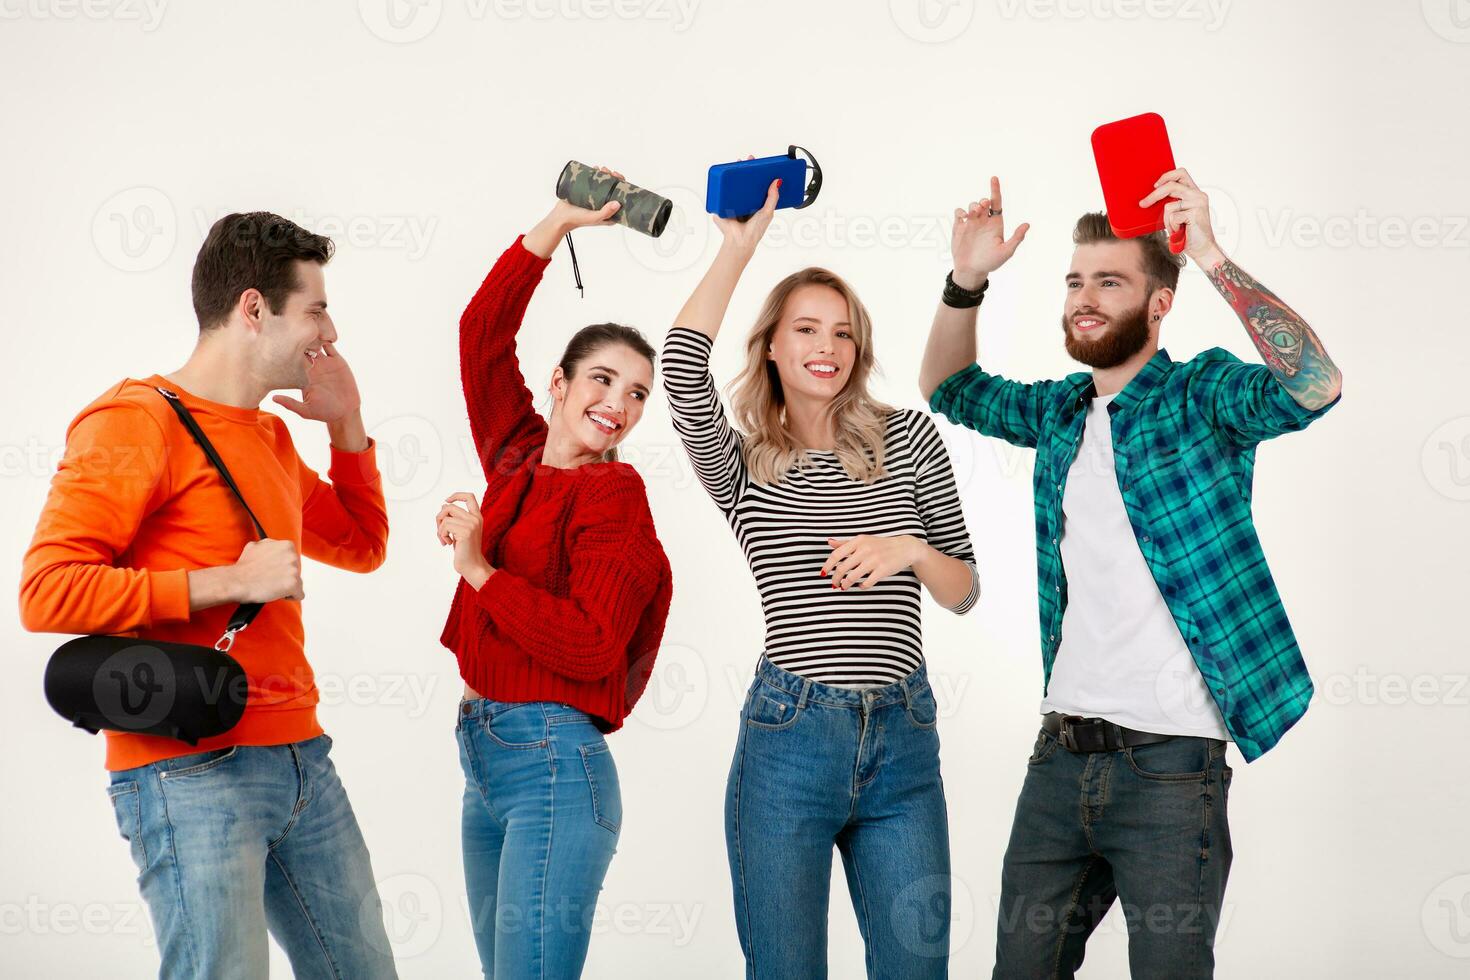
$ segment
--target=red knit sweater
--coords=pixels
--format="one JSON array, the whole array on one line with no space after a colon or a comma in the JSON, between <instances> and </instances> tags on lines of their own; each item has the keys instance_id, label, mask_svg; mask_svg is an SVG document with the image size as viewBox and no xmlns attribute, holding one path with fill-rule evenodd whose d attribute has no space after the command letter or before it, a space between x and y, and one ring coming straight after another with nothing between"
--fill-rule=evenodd
<instances>
[{"instance_id":1,"label":"red knit sweater","mask_svg":"<svg viewBox=\"0 0 1470 980\"><path fill-rule=\"evenodd\" d=\"M631 466L611 461L562 470L539 463L547 432L519 370L514 341L530 299L549 261L529 253L519 238L500 256L462 316L460 326L461 374L472 434L488 482L482 498L484 555L496 570L477 592L461 579L440 641L457 655L462 677L482 696L503 701L559 701L587 711L604 731L617 730L646 687L667 618L672 588L670 565L656 535L642 480Z\"/></svg>"}]
</instances>

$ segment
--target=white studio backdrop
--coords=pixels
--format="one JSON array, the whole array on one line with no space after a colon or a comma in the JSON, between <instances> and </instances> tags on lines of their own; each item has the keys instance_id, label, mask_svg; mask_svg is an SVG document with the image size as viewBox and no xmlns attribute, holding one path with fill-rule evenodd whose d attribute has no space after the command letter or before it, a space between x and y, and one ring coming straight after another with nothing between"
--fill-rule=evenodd
<instances>
[{"instance_id":1,"label":"white studio backdrop","mask_svg":"<svg viewBox=\"0 0 1470 980\"><path fill-rule=\"evenodd\" d=\"M701 206L708 165L801 143L823 161L827 184L813 209L780 213L736 297L713 363L722 384L734 376L741 338L769 286L801 265L824 264L851 280L874 314L883 398L916 407L920 352L947 264L948 214L1003 178L1007 215L1034 227L1013 261L996 275L980 319L986 366L1023 380L1071 372L1057 324L1075 217L1102 204L1087 139L1095 124L1150 110L1167 118L1177 158L1210 194L1223 247L1313 324L1345 374L1344 402L1310 430L1261 447L1254 508L1266 551L1319 690L1306 719L1259 763L1236 766L1230 813L1236 852L1217 949L1220 977L1456 977L1470 968L1470 862L1461 746L1470 712L1465 652L1470 456L1464 285L1470 278L1470 143L1461 103L1470 80L1470 10L1463 1L1270 3L1263 0L903 0L825 4L696 0L444 0L223 4L169 0L0 0L0 95L7 146L0 158L0 322L5 368L0 444L0 592L15 597L22 557L72 414L119 378L175 369L193 345L189 268L208 224L230 210L273 209L338 241L326 281L343 352L357 372L386 483L392 530L387 565L366 578L310 565L304 617L336 760L368 840L404 978L476 976L459 856L460 776L453 737L458 671L437 640L456 577L431 532L434 511L449 492L481 489L457 378L456 318L495 256L551 206L553 181L567 158L612 165L679 205L667 234L656 242L619 228L578 233L584 300L560 251L531 307L520 353L538 393L573 329L606 318L638 325L657 345L717 244ZM694 478L658 393L628 445L676 572L676 595L658 668L645 700L612 742L627 814L591 944L588 977L740 978L721 818L738 707L763 640L757 594L731 533ZM978 609L960 619L925 601L926 650L939 699L955 880L953 975L989 975L1001 861L1041 698L1029 454L944 424L985 586ZM52 716L41 695L42 666L59 638L24 633L13 613L0 619L8 667L1 693L4 805L0 810L0 974L9 977L148 977L157 967L152 935L106 796L101 744ZM1185 272L1163 341L1176 359L1218 345L1255 359L1242 327L1196 268ZM828 954L833 978L862 976L862 948L839 866L835 862ZM1116 909L1089 945L1084 977L1126 977L1126 933ZM325 468L325 431L286 415L303 457Z\"/></svg>"}]
</instances>

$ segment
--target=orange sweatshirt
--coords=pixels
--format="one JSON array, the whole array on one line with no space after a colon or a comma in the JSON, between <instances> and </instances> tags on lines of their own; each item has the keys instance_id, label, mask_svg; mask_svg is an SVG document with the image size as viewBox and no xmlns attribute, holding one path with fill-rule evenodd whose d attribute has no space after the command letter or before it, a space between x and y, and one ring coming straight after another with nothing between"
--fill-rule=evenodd
<instances>
[{"instance_id":1,"label":"orange sweatshirt","mask_svg":"<svg viewBox=\"0 0 1470 980\"><path fill-rule=\"evenodd\" d=\"M221 456L270 538L294 541L303 556L361 573L379 567L386 553L387 517L373 446L357 454L332 449L328 483L299 459L284 422L271 413L205 401L157 375L143 380L126 379L85 408L67 428L66 447L23 564L19 606L24 627L34 631L133 635L156 640L213 645L236 606L229 604L189 613L188 570L233 564L255 533L247 515L155 386L175 390ZM181 755L233 745L275 745L309 739L323 733L316 717L317 687L305 656L300 601L278 600L266 604L249 628L238 636L232 651L250 680L246 712L233 730L195 745L161 737L107 731L107 769L122 770Z\"/></svg>"}]
</instances>

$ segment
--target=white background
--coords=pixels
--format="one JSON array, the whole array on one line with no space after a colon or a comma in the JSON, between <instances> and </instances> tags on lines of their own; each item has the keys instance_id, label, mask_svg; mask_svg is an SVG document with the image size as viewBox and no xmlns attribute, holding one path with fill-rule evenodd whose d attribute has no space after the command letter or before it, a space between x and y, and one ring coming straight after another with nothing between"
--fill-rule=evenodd
<instances>
[{"instance_id":1,"label":"white background","mask_svg":"<svg viewBox=\"0 0 1470 980\"><path fill-rule=\"evenodd\" d=\"M392 534L388 564L368 578L311 566L305 617L335 756L372 851L404 977L477 976L460 875L455 661L437 642L455 578L430 529L444 495L479 488L456 373L456 318L495 256L548 209L554 178L567 158L613 165L681 205L658 243L617 228L579 233L587 298L579 300L560 252L530 309L521 354L538 393L573 329L603 318L637 324L657 344L714 250L701 199L708 165L802 142L825 164L826 188L814 209L781 213L736 298L714 364L724 384L759 301L779 277L806 264L826 264L853 282L875 317L883 397L914 407L920 349L947 265L947 213L1003 177L1007 216L1034 224L1015 260L996 276L982 313L981 358L1013 378L1056 377L1071 370L1057 328L1074 219L1101 204L1087 136L1095 124L1152 109L1167 118L1177 158L1210 193L1225 250L1313 323L1345 374L1344 402L1313 428L1260 449L1255 507L1260 533L1319 691L1305 720L1259 763L1236 766L1230 809L1236 852L1217 952L1220 977L1452 977L1470 967L1470 864L1462 751L1470 709L1465 648L1470 461L1464 331L1470 203L1463 101L1470 73L1470 4L1197 0L911 0L822 4L564 0L345 0L336 3L0 0L0 100L8 143L0 157L0 288L5 370L0 440L0 590L10 595L70 417L118 378L177 368L192 347L189 268L207 225L228 210L274 209L338 240L327 284L343 350L358 374L389 493ZM694 480L658 394L629 444L676 572L676 596L655 681L634 718L613 738L627 814L591 947L588 977L741 977L729 893L721 809L739 702L762 641L757 595L729 530ZM959 619L926 602L926 644L938 694L956 883L954 975L989 975L1000 866L1040 697L1029 454L946 426L986 591L974 613ZM157 955L105 794L101 741L65 727L41 698L42 668L58 637L26 634L3 616L0 974L17 977L146 977ZM1163 339L1176 360L1217 344L1253 359L1243 328L1197 270L1186 271ZM863 952L838 867L829 926L833 977L861 977ZM1090 943L1084 977L1126 976L1126 937L1115 914ZM302 455L324 468L325 432L290 418Z\"/></svg>"}]
</instances>

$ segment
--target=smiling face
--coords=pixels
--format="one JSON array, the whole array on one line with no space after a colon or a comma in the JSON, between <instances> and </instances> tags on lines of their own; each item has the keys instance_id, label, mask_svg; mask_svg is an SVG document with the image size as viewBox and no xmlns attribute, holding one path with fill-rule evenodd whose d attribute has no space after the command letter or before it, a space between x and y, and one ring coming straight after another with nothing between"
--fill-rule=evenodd
<instances>
[{"instance_id":1,"label":"smiling face","mask_svg":"<svg viewBox=\"0 0 1470 980\"><path fill-rule=\"evenodd\" d=\"M554 438L580 446L589 454L601 457L617 446L640 420L653 383L653 364L644 356L624 343L608 343L594 349L573 366L570 376L559 366L553 370L551 384L554 406L551 423Z\"/></svg>"},{"instance_id":2,"label":"smiling face","mask_svg":"<svg viewBox=\"0 0 1470 980\"><path fill-rule=\"evenodd\" d=\"M807 284L795 288L786 299L780 318L771 332L767 360L775 365L786 399L796 395L829 402L844 389L851 377L858 350L847 301L839 291L827 285Z\"/></svg>"},{"instance_id":3,"label":"smiling face","mask_svg":"<svg viewBox=\"0 0 1470 980\"><path fill-rule=\"evenodd\" d=\"M256 371L274 389L300 389L308 384L308 368L326 343L336 342L337 336L333 322L327 311L323 266L315 261L297 260L294 265L296 287L287 294L279 310L271 311L270 305L260 293L252 290L242 296L242 305L247 315L253 314L259 323L259 354Z\"/></svg>"},{"instance_id":4,"label":"smiling face","mask_svg":"<svg viewBox=\"0 0 1470 980\"><path fill-rule=\"evenodd\" d=\"M1171 306L1173 291L1161 286L1155 288L1143 269L1141 249L1132 241L1110 241L1078 245L1074 253L1071 269L1066 276L1066 298L1062 320L1067 352L1075 359L1091 367L1105 369L1120 365L1146 348L1157 345L1158 325Z\"/></svg>"}]
</instances>

